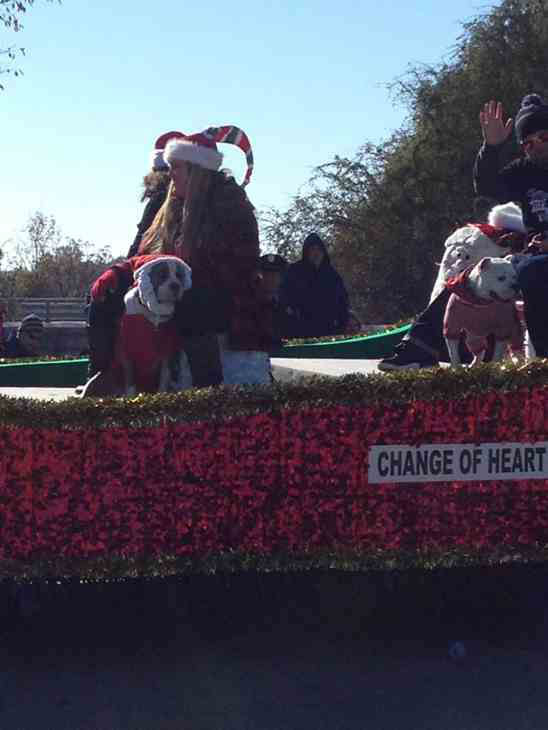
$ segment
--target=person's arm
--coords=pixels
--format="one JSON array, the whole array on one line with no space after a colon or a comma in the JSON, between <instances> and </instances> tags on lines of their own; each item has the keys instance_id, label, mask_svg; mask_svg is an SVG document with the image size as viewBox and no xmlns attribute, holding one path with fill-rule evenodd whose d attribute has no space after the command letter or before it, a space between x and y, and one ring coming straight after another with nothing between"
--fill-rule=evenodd
<instances>
[{"instance_id":1,"label":"person's arm","mask_svg":"<svg viewBox=\"0 0 548 730\"><path fill-rule=\"evenodd\" d=\"M473 173L473 178L474 188L476 195L488 197L493 199L498 203L503 203L512 200L514 196L508 171L500 169L500 158L501 146L496 146L488 145L484 143L478 152L475 162Z\"/></svg>"},{"instance_id":2,"label":"person's arm","mask_svg":"<svg viewBox=\"0 0 548 730\"><path fill-rule=\"evenodd\" d=\"M507 202L515 197L515 192L512 185L512 172L507 167L500 171L500 153L512 130L512 120L503 121L503 108L500 102L491 101L485 104L480 114L480 121L483 137L483 143L476 158L473 174L474 187L476 195L493 198L500 203Z\"/></svg>"},{"instance_id":3,"label":"person's arm","mask_svg":"<svg viewBox=\"0 0 548 730\"><path fill-rule=\"evenodd\" d=\"M97 302L104 302L106 298L113 295L117 297L122 298L131 285L133 278L133 271L132 260L126 260L108 268L102 275L95 280L91 286L90 291L91 300Z\"/></svg>"},{"instance_id":4,"label":"person's arm","mask_svg":"<svg viewBox=\"0 0 548 730\"><path fill-rule=\"evenodd\" d=\"M212 283L216 287L220 286L230 296L248 296L257 294L260 288L259 265L260 251L258 225L254 209L242 188L232 180L223 181L214 191L201 236L201 245L192 250L190 259L193 272L193 280Z\"/></svg>"}]
</instances>

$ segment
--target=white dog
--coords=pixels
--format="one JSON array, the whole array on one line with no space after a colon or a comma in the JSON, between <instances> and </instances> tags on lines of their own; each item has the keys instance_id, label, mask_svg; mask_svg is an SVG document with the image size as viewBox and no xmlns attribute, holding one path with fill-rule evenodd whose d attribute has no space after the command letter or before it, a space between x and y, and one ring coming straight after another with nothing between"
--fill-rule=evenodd
<instances>
[{"instance_id":1,"label":"white dog","mask_svg":"<svg viewBox=\"0 0 548 730\"><path fill-rule=\"evenodd\" d=\"M498 257L505 256L509 251L502 247L497 241L498 236L492 237L489 233L503 232L513 232L522 233L526 232L523 222L520 208L512 202L494 207L489 213L487 226L479 224L469 224L458 229L445 240L444 253L430 299L430 303L441 293L447 280L456 276L485 257Z\"/></svg>"},{"instance_id":2,"label":"white dog","mask_svg":"<svg viewBox=\"0 0 548 730\"><path fill-rule=\"evenodd\" d=\"M125 311L122 317L113 367L122 381L123 392L127 395L133 395L138 392L164 392L168 390L189 387L192 383L187 359L182 347L182 341L174 324L173 317L176 305L181 299L184 291L191 287L191 270L187 264L175 256L162 255L148 262L134 272L135 284L124 297ZM178 369L178 383L174 386L172 372L174 361Z\"/></svg>"},{"instance_id":3,"label":"white dog","mask_svg":"<svg viewBox=\"0 0 548 730\"><path fill-rule=\"evenodd\" d=\"M448 287L452 293L446 308L443 330L451 360L453 366L461 364L458 346L460 333L465 330L467 345L474 355L473 366L482 361L486 347L486 339L489 334L495 336L495 345L493 361L501 360L508 345L510 345L514 354L520 356L523 343L523 332L515 303L518 290L515 268L509 257L505 258L484 258L472 268L467 270L448 283Z\"/></svg>"}]
</instances>

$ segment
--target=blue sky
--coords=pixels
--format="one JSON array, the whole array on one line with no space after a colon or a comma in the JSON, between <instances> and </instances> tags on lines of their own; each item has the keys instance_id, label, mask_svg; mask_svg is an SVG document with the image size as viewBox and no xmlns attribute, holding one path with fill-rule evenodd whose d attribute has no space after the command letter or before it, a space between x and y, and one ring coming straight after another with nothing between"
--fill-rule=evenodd
<instances>
[{"instance_id":1,"label":"blue sky","mask_svg":"<svg viewBox=\"0 0 548 730\"><path fill-rule=\"evenodd\" d=\"M62 5L36 0L20 34L0 32L0 48L14 42L28 50L18 63L25 73L20 79L2 78L7 88L0 96L2 115L0 194L0 244L17 235L35 209L55 216L65 234L88 240L97 246L110 245L114 255L124 254L133 238L142 207L139 198L154 139L166 130L199 131L211 125L234 123L246 130L253 144L256 168L247 192L257 208L285 207L308 179L313 167L339 155L352 155L364 141L380 141L403 122L405 110L393 103L384 85L405 72L410 63L437 62L447 55L461 30L461 23L492 5L475 2L442 3L438 0L393 0L385 3L369 0L279 0L274 3L244 0L239 3L123 0L63 0ZM237 149L222 145L226 164L241 178L245 168L244 157Z\"/></svg>"}]
</instances>

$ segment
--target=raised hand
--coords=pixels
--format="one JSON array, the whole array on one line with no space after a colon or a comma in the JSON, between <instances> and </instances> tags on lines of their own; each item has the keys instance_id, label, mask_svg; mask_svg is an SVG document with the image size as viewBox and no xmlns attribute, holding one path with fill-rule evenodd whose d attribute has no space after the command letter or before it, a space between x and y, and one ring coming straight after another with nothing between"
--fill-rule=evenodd
<instances>
[{"instance_id":1,"label":"raised hand","mask_svg":"<svg viewBox=\"0 0 548 730\"><path fill-rule=\"evenodd\" d=\"M484 140L487 145L497 145L501 144L507 140L511 132L514 121L510 118L505 122L503 120L503 108L501 102L490 101L485 104L479 116Z\"/></svg>"}]
</instances>

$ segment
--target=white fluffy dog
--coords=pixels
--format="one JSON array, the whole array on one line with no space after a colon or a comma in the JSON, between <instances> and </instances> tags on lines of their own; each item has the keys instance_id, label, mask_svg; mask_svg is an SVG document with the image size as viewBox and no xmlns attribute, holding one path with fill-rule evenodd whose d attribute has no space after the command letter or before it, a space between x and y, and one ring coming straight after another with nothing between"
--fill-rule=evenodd
<instances>
[{"instance_id":1,"label":"white fluffy dog","mask_svg":"<svg viewBox=\"0 0 548 730\"><path fill-rule=\"evenodd\" d=\"M472 268L462 273L448 284L451 294L446 310L443 328L452 366L461 364L458 345L461 332L465 331L467 344L474 356L473 365L480 363L483 359L487 343L486 339L489 334L495 336L495 347L493 355L493 361L501 360L508 345L516 355L520 356L523 343L523 332L515 303L518 290L516 273L510 257L504 258L491 258L485 257Z\"/></svg>"},{"instance_id":2,"label":"white fluffy dog","mask_svg":"<svg viewBox=\"0 0 548 730\"><path fill-rule=\"evenodd\" d=\"M445 241L444 253L430 299L430 303L441 293L447 280L456 276L485 257L500 257L509 252L496 242L486 231L489 227L510 232L526 233L523 222L520 208L512 202L507 204L495 206L489 213L487 227L479 224L469 224L454 231Z\"/></svg>"}]
</instances>

